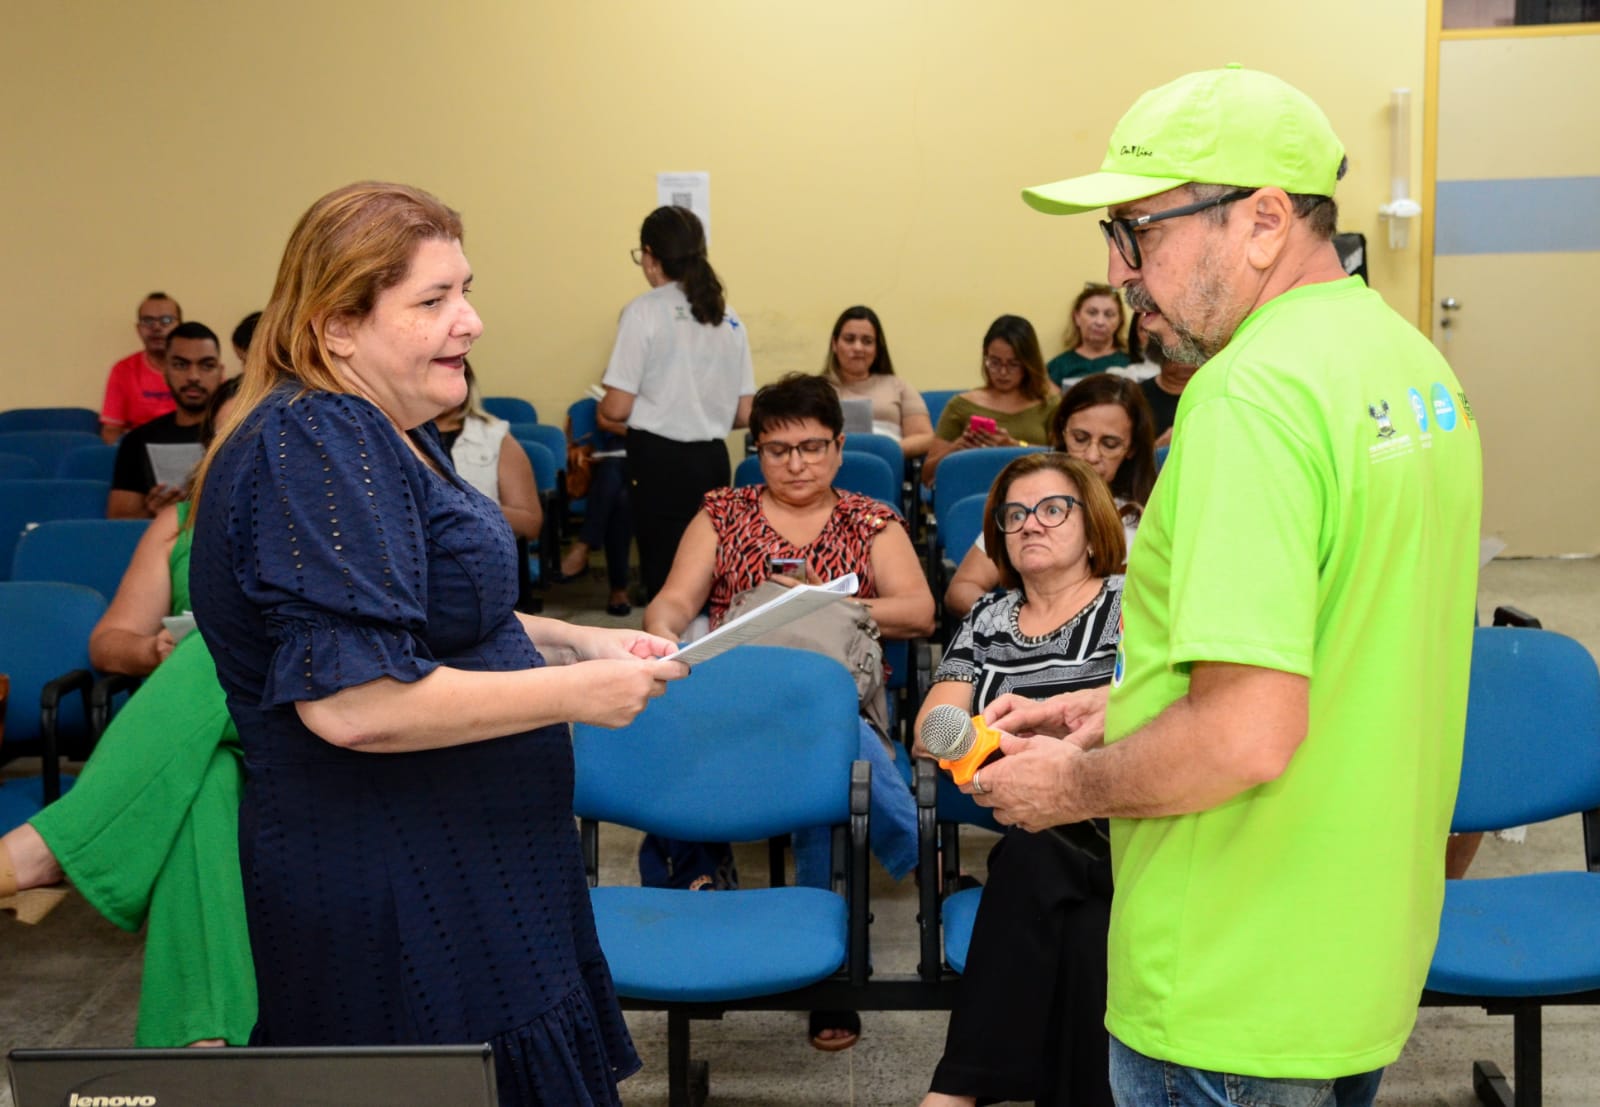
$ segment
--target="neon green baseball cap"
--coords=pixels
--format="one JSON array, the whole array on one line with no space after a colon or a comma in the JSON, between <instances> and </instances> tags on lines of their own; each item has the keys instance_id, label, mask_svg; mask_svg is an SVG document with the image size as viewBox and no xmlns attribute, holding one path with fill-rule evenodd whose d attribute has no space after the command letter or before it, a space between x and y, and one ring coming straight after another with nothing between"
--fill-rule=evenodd
<instances>
[{"instance_id":1,"label":"neon green baseball cap","mask_svg":"<svg viewBox=\"0 0 1600 1107\"><path fill-rule=\"evenodd\" d=\"M1274 186L1295 194L1331 196L1345 165L1345 152L1326 116L1309 97L1275 76L1235 65L1193 73L1142 95L1115 127L1099 172L1024 189L1023 198L1031 207L1049 214L1075 214L1141 199L1191 182L1261 188Z\"/></svg>"}]
</instances>

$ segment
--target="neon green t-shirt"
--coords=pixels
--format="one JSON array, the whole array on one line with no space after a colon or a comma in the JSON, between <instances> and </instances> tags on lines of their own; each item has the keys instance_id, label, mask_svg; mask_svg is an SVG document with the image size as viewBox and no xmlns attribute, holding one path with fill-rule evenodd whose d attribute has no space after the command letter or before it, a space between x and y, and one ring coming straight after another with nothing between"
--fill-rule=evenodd
<instances>
[{"instance_id":1,"label":"neon green t-shirt","mask_svg":"<svg viewBox=\"0 0 1600 1107\"><path fill-rule=\"evenodd\" d=\"M1176 1064L1258 1076L1325 1078L1365 1072L1395 1060L1409 1034L1436 938L1443 893L1444 846L1459 777L1476 587L1481 501L1481 443L1465 393L1435 347L1356 278L1296 288L1252 312L1223 351L1194 376L1181 399L1170 455L1141 522L1126 584L1123 648L1107 714L1107 741L1125 738L1187 692L1192 662L1238 663L1305 675L1310 679L1309 732L1281 777L1206 811L1182 816L1112 820L1115 889L1109 948L1108 1029L1138 1052Z\"/></svg>"}]
</instances>

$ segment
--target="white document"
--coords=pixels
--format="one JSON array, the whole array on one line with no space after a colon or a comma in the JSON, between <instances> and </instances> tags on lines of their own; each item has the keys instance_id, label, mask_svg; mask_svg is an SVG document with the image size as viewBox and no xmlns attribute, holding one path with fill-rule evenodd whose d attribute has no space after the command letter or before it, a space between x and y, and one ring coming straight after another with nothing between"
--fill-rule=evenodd
<instances>
[{"instance_id":1,"label":"white document","mask_svg":"<svg viewBox=\"0 0 1600 1107\"><path fill-rule=\"evenodd\" d=\"M152 474L156 483L176 488L185 488L193 471L203 455L203 448L197 443L147 443L146 448Z\"/></svg>"},{"instance_id":2,"label":"white document","mask_svg":"<svg viewBox=\"0 0 1600 1107\"><path fill-rule=\"evenodd\" d=\"M657 177L657 206L677 206L689 209L698 217L703 227L708 247L711 239L711 230L709 204L709 172L658 172Z\"/></svg>"},{"instance_id":3,"label":"white document","mask_svg":"<svg viewBox=\"0 0 1600 1107\"><path fill-rule=\"evenodd\" d=\"M846 596L855 595L859 587L857 575L852 573L822 585L815 586L799 585L735 618L671 656L692 667L717 656L741 644L758 643L762 636L808 615L825 605Z\"/></svg>"},{"instance_id":4,"label":"white document","mask_svg":"<svg viewBox=\"0 0 1600 1107\"><path fill-rule=\"evenodd\" d=\"M176 641L180 641L189 633L196 629L196 622L192 612L186 611L177 615L163 616L162 621L163 625Z\"/></svg>"}]
</instances>

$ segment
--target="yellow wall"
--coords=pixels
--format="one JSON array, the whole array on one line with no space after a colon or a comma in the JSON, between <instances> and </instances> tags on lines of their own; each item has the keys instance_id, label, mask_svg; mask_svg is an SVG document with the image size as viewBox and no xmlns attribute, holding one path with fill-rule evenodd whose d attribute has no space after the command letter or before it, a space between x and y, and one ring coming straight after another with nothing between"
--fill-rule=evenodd
<instances>
[{"instance_id":1,"label":"yellow wall","mask_svg":"<svg viewBox=\"0 0 1600 1107\"><path fill-rule=\"evenodd\" d=\"M551 418L602 370L619 305L646 287L625 254L653 201L656 170L711 171L714 261L752 335L758 380L820 365L828 327L842 306L865 301L880 310L900 370L924 388L973 382L982 330L1001 311L1028 315L1055 354L1068 300L1087 278L1104 278L1104 249L1092 218L1051 219L1024 208L1017 189L1094 167L1113 122L1142 90L1186 71L1236 60L1286 76L1323 104L1349 149L1353 171L1340 190L1345 227L1369 234L1373 283L1408 317L1418 301L1418 251L1389 252L1375 210L1389 189L1387 94L1398 85L1422 92L1425 0L1347 0L1322 18L1300 5L1088 5L1049 0L947 0L631 2L291 0L248 6L169 0L151 6L87 1L12 6L0 46L7 95L0 130L0 194L10 215L0 295L9 317L0 407L68 402L96 406L107 364L136 346L132 323L139 296L160 286L221 332L265 299L290 224L316 195L358 177L400 178L431 189L464 212L486 333L475 359L489 389L529 396Z\"/></svg>"}]
</instances>

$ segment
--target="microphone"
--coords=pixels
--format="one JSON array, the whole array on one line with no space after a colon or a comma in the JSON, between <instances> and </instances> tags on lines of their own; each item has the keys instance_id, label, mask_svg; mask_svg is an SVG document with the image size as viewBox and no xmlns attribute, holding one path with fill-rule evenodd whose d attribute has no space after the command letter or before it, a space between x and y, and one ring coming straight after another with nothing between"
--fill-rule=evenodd
<instances>
[{"instance_id":1,"label":"microphone","mask_svg":"<svg viewBox=\"0 0 1600 1107\"><path fill-rule=\"evenodd\" d=\"M952 779L957 785L967 784L981 767L1002 756L999 746L1000 732L986 725L981 717L970 717L958 706L943 704L930 709L920 732L920 739L925 749L938 760L940 767L950 773Z\"/></svg>"}]
</instances>

